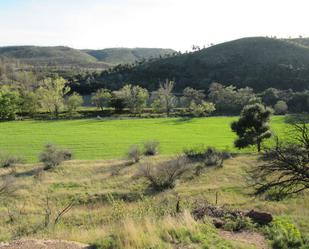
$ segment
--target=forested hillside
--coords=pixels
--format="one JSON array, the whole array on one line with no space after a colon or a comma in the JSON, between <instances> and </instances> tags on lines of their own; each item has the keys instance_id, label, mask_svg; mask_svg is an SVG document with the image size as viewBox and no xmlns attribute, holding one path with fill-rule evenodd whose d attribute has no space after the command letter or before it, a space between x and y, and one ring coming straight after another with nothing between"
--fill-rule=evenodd
<instances>
[{"instance_id":1,"label":"forested hillside","mask_svg":"<svg viewBox=\"0 0 309 249\"><path fill-rule=\"evenodd\" d=\"M224 43L190 53L180 54L171 57L150 61L133 66L129 65L119 66L108 72L105 72L92 78L92 82L98 85L102 84L106 87L113 89L120 88L125 82L136 83L151 90L156 89L160 82L168 78L176 81L176 90L181 90L188 86L200 89L207 89L212 82L221 82L227 85L233 84L237 87L245 87L247 86L259 91L272 87L280 89L286 89L303 90L309 88L309 48L307 39L280 39L260 37L245 38Z\"/></svg>"}]
</instances>

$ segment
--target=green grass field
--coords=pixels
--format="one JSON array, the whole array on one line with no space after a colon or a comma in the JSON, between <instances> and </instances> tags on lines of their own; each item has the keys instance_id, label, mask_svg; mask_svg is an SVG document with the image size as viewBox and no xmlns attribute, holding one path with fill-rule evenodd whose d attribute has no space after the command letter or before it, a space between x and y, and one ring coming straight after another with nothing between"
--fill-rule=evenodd
<instances>
[{"instance_id":1,"label":"green grass field","mask_svg":"<svg viewBox=\"0 0 309 249\"><path fill-rule=\"evenodd\" d=\"M214 146L220 149L227 149L231 151L238 151L233 146L233 142L235 135L230 129L230 123L237 117L210 117L206 118L184 119L178 118L138 119L113 120L111 119L98 120L94 119L70 120L58 121L22 121L4 122L0 123L0 149L13 154L24 156L28 162L35 162L44 144L51 143L57 144L70 149L73 151L75 159L97 159L120 158L124 156L131 144L141 144L148 140L158 140L160 143L160 153L165 154L173 154L181 152L185 148L189 148L201 145L209 146ZM284 134L287 127L283 116L276 116L272 118L271 127L278 134Z\"/></svg>"}]
</instances>

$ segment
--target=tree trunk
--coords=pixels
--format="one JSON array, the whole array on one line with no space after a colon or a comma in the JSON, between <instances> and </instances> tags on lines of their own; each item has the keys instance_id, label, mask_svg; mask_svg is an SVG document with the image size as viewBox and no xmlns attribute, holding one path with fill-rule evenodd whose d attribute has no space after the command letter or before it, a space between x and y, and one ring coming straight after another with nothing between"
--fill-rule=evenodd
<instances>
[{"instance_id":1,"label":"tree trunk","mask_svg":"<svg viewBox=\"0 0 309 249\"><path fill-rule=\"evenodd\" d=\"M59 109L57 105L55 107L55 115L58 120L59 114Z\"/></svg>"},{"instance_id":2,"label":"tree trunk","mask_svg":"<svg viewBox=\"0 0 309 249\"><path fill-rule=\"evenodd\" d=\"M261 141L259 139L257 142L257 149L259 153L261 150Z\"/></svg>"}]
</instances>

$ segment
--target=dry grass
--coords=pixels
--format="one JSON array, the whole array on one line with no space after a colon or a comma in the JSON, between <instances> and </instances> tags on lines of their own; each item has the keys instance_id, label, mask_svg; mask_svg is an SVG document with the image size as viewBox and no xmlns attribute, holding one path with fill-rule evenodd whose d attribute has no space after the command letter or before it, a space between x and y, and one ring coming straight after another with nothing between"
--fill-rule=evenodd
<instances>
[{"instance_id":1,"label":"dry grass","mask_svg":"<svg viewBox=\"0 0 309 249\"><path fill-rule=\"evenodd\" d=\"M146 245L158 245L154 248L172 248L175 243L196 245L211 244L220 239L215 230L208 224L204 224L194 221L188 212L184 212L180 217L174 215L177 198L180 198L182 210L189 210L196 201L206 200L214 204L218 192L218 205L229 205L235 208L248 209L258 209L268 211L276 215L285 215L294 220L303 233L309 233L309 197L306 195L278 202L267 201L251 197L249 188L247 188L245 170L257 163L255 155L243 155L226 161L223 168L213 168L196 178L183 177L177 184L175 189L158 194L149 193L146 182L142 180L137 180L133 177L139 168L138 164L126 167L126 162L121 160L95 161L69 161L54 170L38 174L36 170L41 166L33 164L16 166L15 185L16 191L13 197L0 199L0 241L23 237L73 240L85 243L96 243L101 246L105 243L117 243L120 248L141 248L151 248ZM43 227L45 211L45 201L47 195L50 199L50 207L53 218L73 197L76 201L71 211L64 215L60 222L55 226ZM230 248L253 248L231 242L222 241L222 249L225 244ZM11 169L0 169L0 177L11 173ZM159 162L168 158L156 156L150 159L155 162ZM206 239L203 234L209 234Z\"/></svg>"}]
</instances>

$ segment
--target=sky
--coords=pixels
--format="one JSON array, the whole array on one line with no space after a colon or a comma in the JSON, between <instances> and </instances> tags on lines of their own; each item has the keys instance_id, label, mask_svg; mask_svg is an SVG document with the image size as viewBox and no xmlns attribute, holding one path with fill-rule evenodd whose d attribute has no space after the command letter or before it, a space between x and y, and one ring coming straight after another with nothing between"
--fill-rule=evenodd
<instances>
[{"instance_id":1,"label":"sky","mask_svg":"<svg viewBox=\"0 0 309 249\"><path fill-rule=\"evenodd\" d=\"M309 38L309 0L304 0L0 0L0 46L19 45L30 45L51 46L62 45L82 49L99 49L111 47L152 47L171 48L182 51L190 50L193 44L203 46L211 43L215 44L244 37L259 36L275 36L283 38L303 36Z\"/></svg>"}]
</instances>

